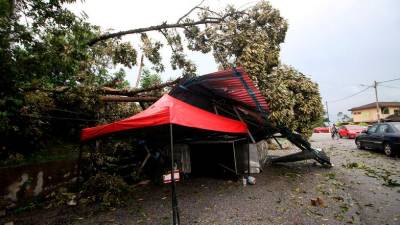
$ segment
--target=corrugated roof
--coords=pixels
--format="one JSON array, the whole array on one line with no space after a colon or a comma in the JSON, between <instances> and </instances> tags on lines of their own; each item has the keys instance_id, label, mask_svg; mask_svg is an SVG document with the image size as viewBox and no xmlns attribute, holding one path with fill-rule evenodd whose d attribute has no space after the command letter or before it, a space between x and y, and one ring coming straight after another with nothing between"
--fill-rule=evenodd
<instances>
[{"instance_id":1,"label":"corrugated roof","mask_svg":"<svg viewBox=\"0 0 400 225\"><path fill-rule=\"evenodd\" d=\"M197 87L195 86L200 86L215 95L238 102L238 103L249 106L255 109L260 112L264 112L264 113L268 111L268 106L265 100L260 91L256 87L253 82L243 68L239 67L209 74L188 79L184 81L173 90L171 92L171 96L177 96L178 98L182 98L178 93L180 89L192 89L192 91Z\"/></svg>"},{"instance_id":2,"label":"corrugated roof","mask_svg":"<svg viewBox=\"0 0 400 225\"><path fill-rule=\"evenodd\" d=\"M384 119L382 120L389 122L400 122L400 115L393 115L395 114L391 115L387 117Z\"/></svg>"},{"instance_id":3,"label":"corrugated roof","mask_svg":"<svg viewBox=\"0 0 400 225\"><path fill-rule=\"evenodd\" d=\"M359 110L368 109L376 108L376 102L374 102L369 104L368 104L357 107L355 107L348 110L350 111L355 111ZM378 102L379 106L382 107L400 107L400 102Z\"/></svg>"}]
</instances>

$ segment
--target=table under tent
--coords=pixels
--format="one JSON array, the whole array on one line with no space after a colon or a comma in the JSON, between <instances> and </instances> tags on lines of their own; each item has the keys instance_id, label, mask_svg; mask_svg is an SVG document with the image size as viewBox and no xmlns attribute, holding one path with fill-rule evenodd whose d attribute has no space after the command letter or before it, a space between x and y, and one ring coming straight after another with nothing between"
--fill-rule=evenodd
<instances>
[{"instance_id":1,"label":"table under tent","mask_svg":"<svg viewBox=\"0 0 400 225\"><path fill-rule=\"evenodd\" d=\"M312 158L321 163L330 165L329 159L323 151L312 148L310 144L299 135L284 127L272 126L268 120L268 106L260 92L255 86L247 73L241 68L234 68L210 74L189 78L183 78L171 91L145 110L131 117L112 123L90 128L83 129L81 136L82 143L113 133L140 131L148 135L140 136L148 142L155 141L160 145L169 145L168 152L171 181L173 224L179 224L179 213L175 189L174 171L177 167L183 172L195 172L199 170L221 168L237 176L250 172L250 156L249 149L258 142L267 138L285 137L303 151L299 153L272 159L271 162L285 162L303 160ZM216 168L208 167L211 158Z\"/></svg>"}]
</instances>

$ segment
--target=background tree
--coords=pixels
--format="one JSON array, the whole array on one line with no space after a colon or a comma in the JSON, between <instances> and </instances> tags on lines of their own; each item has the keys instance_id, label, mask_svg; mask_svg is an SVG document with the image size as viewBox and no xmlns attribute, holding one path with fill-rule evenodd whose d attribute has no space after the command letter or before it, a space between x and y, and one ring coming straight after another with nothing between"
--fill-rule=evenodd
<instances>
[{"instance_id":1,"label":"background tree","mask_svg":"<svg viewBox=\"0 0 400 225\"><path fill-rule=\"evenodd\" d=\"M79 17L64 8L63 4L73 1L32 1L24 0L16 1L0 0L0 114L0 155L6 155L11 151L18 151L31 152L34 148L42 147L49 141L54 140L57 134L68 139L69 135L76 140L79 134L79 129L85 126L96 123L104 105L98 101L96 90L105 85L120 87L126 85L124 70L112 74L109 69L116 65L122 65L130 68L136 60L136 52L129 43L124 43L118 40L108 40L90 48L86 43L100 34L100 28L86 22L87 17L83 15Z\"/></svg>"},{"instance_id":2,"label":"background tree","mask_svg":"<svg viewBox=\"0 0 400 225\"><path fill-rule=\"evenodd\" d=\"M351 120L351 117L346 114L342 112L338 112L337 117L339 122L351 122L352 118Z\"/></svg>"},{"instance_id":3,"label":"background tree","mask_svg":"<svg viewBox=\"0 0 400 225\"><path fill-rule=\"evenodd\" d=\"M140 87L143 88L148 88L153 86L162 84L161 76L159 74L155 73L150 70L144 67L143 72L140 82Z\"/></svg>"}]
</instances>

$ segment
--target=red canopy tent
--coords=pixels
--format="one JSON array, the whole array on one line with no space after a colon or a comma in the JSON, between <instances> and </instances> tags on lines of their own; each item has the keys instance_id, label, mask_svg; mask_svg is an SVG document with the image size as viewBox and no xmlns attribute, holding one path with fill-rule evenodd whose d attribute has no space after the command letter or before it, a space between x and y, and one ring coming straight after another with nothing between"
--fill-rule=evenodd
<instances>
[{"instance_id":1,"label":"red canopy tent","mask_svg":"<svg viewBox=\"0 0 400 225\"><path fill-rule=\"evenodd\" d=\"M191 105L165 94L165 95L147 109L131 117L112 123L83 129L81 135L81 141L85 141L104 135L127 130L149 127L168 124L174 124L194 128L230 133L247 133L247 125L242 122L214 114Z\"/></svg>"},{"instance_id":2,"label":"red canopy tent","mask_svg":"<svg viewBox=\"0 0 400 225\"><path fill-rule=\"evenodd\" d=\"M174 164L173 141L173 124L191 128L228 133L245 134L249 131L246 124L242 122L221 116L212 113L186 103L167 94L166 94L147 109L131 117L112 123L83 129L81 135L81 141L86 141L108 134L135 129L165 125L169 124L170 130L171 171L172 207L174 225L180 223L178 205L175 191Z\"/></svg>"}]
</instances>

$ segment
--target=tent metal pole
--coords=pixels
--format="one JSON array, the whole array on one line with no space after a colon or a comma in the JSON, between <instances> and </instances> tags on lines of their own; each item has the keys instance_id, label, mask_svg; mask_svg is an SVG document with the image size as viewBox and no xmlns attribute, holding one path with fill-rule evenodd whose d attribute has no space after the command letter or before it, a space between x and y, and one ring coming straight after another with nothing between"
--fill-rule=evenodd
<instances>
[{"instance_id":1,"label":"tent metal pole","mask_svg":"<svg viewBox=\"0 0 400 225\"><path fill-rule=\"evenodd\" d=\"M218 110L215 104L213 102L213 108L216 115L220 115L219 114Z\"/></svg>"},{"instance_id":2,"label":"tent metal pole","mask_svg":"<svg viewBox=\"0 0 400 225\"><path fill-rule=\"evenodd\" d=\"M234 160L235 172L236 176L238 176L237 164L236 155L235 142L232 143L233 151Z\"/></svg>"},{"instance_id":3,"label":"tent metal pole","mask_svg":"<svg viewBox=\"0 0 400 225\"><path fill-rule=\"evenodd\" d=\"M179 211L177 199L176 194L175 186L174 167L174 152L173 133L173 126L171 122L170 124L170 143L171 163L171 181L172 205L173 221L173 225L178 225L180 224Z\"/></svg>"},{"instance_id":4,"label":"tent metal pole","mask_svg":"<svg viewBox=\"0 0 400 225\"><path fill-rule=\"evenodd\" d=\"M235 112L237 117L238 117L241 122L245 123L244 119L241 117L236 107L233 107L234 111ZM253 144L257 143L256 142L251 133L249 129L248 128L247 132Z\"/></svg>"},{"instance_id":5,"label":"tent metal pole","mask_svg":"<svg viewBox=\"0 0 400 225\"><path fill-rule=\"evenodd\" d=\"M247 177L251 176L250 175L251 166L250 163L251 162L250 159L250 145L246 145L248 146L248 170Z\"/></svg>"}]
</instances>

